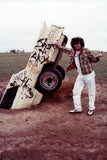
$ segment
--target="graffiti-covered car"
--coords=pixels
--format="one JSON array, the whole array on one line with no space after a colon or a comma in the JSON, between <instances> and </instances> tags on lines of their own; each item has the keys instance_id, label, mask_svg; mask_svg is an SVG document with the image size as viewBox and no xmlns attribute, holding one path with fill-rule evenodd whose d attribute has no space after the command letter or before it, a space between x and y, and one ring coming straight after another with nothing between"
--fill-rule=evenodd
<instances>
[{"instance_id":1,"label":"graffiti-covered car","mask_svg":"<svg viewBox=\"0 0 107 160\"><path fill-rule=\"evenodd\" d=\"M67 38L63 33L64 28L53 25L52 24L50 28L49 29L45 23L44 23L37 41L33 51L30 56L26 66L25 69L24 69L17 73L12 75L12 76L6 88L1 100L0 104L0 108L17 109L27 108L33 105L38 104L40 103L42 98L45 93L53 92L57 90L60 87L65 76L65 70L58 64L60 59L61 59L62 53L63 52L59 52L59 49L54 47L54 43L58 43L62 45L66 45L67 41Z\"/></svg>"}]
</instances>

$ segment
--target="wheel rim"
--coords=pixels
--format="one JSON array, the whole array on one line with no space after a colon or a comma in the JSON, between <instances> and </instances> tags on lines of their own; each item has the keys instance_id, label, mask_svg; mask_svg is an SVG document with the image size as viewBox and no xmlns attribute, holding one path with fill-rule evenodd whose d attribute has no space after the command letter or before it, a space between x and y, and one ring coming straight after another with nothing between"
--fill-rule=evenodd
<instances>
[{"instance_id":1,"label":"wheel rim","mask_svg":"<svg viewBox=\"0 0 107 160\"><path fill-rule=\"evenodd\" d=\"M40 79L40 83L42 87L46 89L51 90L57 86L58 82L58 80L57 75L48 71L48 72L45 73L41 75Z\"/></svg>"}]
</instances>

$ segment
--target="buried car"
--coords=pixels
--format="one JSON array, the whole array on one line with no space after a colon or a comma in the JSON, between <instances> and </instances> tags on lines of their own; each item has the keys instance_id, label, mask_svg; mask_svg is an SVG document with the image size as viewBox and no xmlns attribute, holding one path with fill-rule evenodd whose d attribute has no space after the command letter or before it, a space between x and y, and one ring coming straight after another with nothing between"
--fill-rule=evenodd
<instances>
[{"instance_id":1,"label":"buried car","mask_svg":"<svg viewBox=\"0 0 107 160\"><path fill-rule=\"evenodd\" d=\"M57 48L55 48L53 44L55 43L59 43L61 45L66 45L67 41L67 38L63 33L64 28L53 25L52 24L50 28L47 27L46 23L44 23L37 41L33 51L30 56L26 66L25 69L24 69L19 72L12 75L3 95L1 100L0 105L1 108L12 109L18 109L27 108L33 105L39 104L41 101L44 94L56 91L61 85L63 80L65 76L65 70L59 64L58 66L59 60L60 60L63 53Z\"/></svg>"}]
</instances>

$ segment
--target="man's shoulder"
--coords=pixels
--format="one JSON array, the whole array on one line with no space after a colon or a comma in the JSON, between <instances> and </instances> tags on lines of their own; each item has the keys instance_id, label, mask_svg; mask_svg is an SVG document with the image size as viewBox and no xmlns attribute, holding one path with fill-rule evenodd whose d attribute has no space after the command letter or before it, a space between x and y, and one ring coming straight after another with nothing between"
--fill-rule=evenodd
<instances>
[{"instance_id":1,"label":"man's shoulder","mask_svg":"<svg viewBox=\"0 0 107 160\"><path fill-rule=\"evenodd\" d=\"M90 49L86 48L83 48L83 51L88 52L90 52Z\"/></svg>"},{"instance_id":2,"label":"man's shoulder","mask_svg":"<svg viewBox=\"0 0 107 160\"><path fill-rule=\"evenodd\" d=\"M83 48L83 54L90 54L91 52L91 50L87 48Z\"/></svg>"}]
</instances>

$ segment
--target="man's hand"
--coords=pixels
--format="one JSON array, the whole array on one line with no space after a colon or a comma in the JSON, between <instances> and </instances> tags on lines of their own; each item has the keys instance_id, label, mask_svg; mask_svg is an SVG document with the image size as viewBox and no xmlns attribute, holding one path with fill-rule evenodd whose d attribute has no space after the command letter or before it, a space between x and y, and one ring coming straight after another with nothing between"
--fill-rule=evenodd
<instances>
[{"instance_id":1,"label":"man's hand","mask_svg":"<svg viewBox=\"0 0 107 160\"><path fill-rule=\"evenodd\" d=\"M99 53L99 55L98 53L96 57L101 58L99 57L103 57L103 53Z\"/></svg>"},{"instance_id":2,"label":"man's hand","mask_svg":"<svg viewBox=\"0 0 107 160\"><path fill-rule=\"evenodd\" d=\"M54 44L55 48L60 48L59 44L57 43Z\"/></svg>"}]
</instances>

